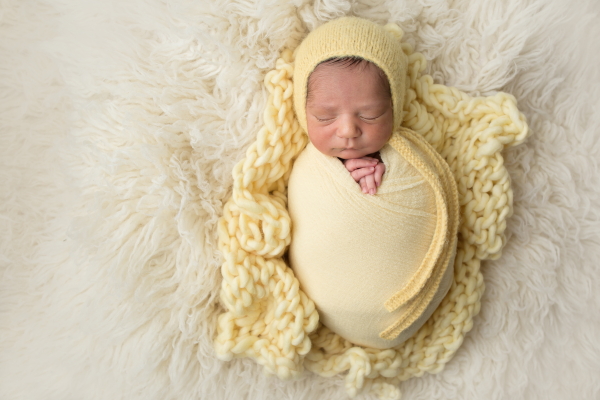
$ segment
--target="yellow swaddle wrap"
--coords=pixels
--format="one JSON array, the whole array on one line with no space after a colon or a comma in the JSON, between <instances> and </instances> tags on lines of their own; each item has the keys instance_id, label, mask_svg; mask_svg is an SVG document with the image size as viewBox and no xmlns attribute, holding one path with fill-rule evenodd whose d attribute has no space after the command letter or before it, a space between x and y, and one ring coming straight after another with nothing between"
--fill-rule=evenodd
<instances>
[{"instance_id":1,"label":"yellow swaddle wrap","mask_svg":"<svg viewBox=\"0 0 600 400\"><path fill-rule=\"evenodd\" d=\"M289 256L290 264L304 291L316 304L322 324L354 344L376 348L388 348L396 346L412 336L433 312L449 289L453 273L452 262L455 252L455 240L450 241L446 257L430 279L440 279L439 284L423 289L422 295L392 311L386 310L385 303L414 277L433 245L438 225L435 193L423 175L392 146L387 145L379 152L386 167L386 173L376 196L364 195L338 158L323 155L310 142L295 162L288 185L288 207L293 226ZM398 331L386 338L381 336L404 319L408 322ZM407 143L407 147L422 160L426 160L425 155ZM457 215L455 197L451 200L453 217ZM454 233L451 237L456 235L456 221L452 221Z\"/></svg>"},{"instance_id":2,"label":"yellow swaddle wrap","mask_svg":"<svg viewBox=\"0 0 600 400\"><path fill-rule=\"evenodd\" d=\"M484 284L480 266L481 260L498 258L505 243L506 220L512 214L512 190L501 152L504 148L522 143L528 135L528 127L512 96L506 93L474 98L454 88L434 83L432 77L424 74L426 59L401 40L402 32L396 24L382 26L356 18L343 18L328 23L312 32L305 41L321 32L340 32L336 29L321 29L332 24L351 25L344 36L380 34L383 29L398 43L406 61L406 81L390 81L390 85L405 90L405 95L394 99L394 131L388 144L412 165L420 162L405 149L418 147L436 167L419 169L430 182L440 177L439 184L430 185L436 198L436 219L451 207L442 207L452 190L447 184L452 178L456 183L460 216L450 289L434 312L416 332L401 344L384 350L354 344L317 321L319 316L314 303L301 288L293 270L287 265L285 254L292 241L292 221L288 212L287 187L294 161L306 146L306 117L294 114L294 80L298 76L293 53L286 49L264 80L269 97L264 114L264 124L245 156L234 168L232 196L226 203L219 224L219 248L223 256L220 298L224 311L219 315L215 345L216 355L224 361L237 357L252 357L266 372L284 379L299 376L305 368L327 378L345 372L346 390L351 397L362 391L375 393L382 399L400 399L398 383L427 372L440 372L459 349L479 310ZM427 255L413 278L384 303L387 311L396 310L419 298L414 304L430 304L437 302L426 298L443 292L444 286L438 263L433 264ZM439 260L453 257L449 234L454 229L450 226L442 229L446 234L432 237L444 238L430 255ZM400 338L411 323L402 318L382 335ZM382 186L392 182L398 174L387 171ZM414 310L407 315L424 316L428 313ZM369 249L365 249L365 266L368 262ZM451 225L453 217L448 213L447 223ZM435 285L437 290L428 290L427 285ZM352 29L354 23L362 29ZM296 166L302 169L300 158Z\"/></svg>"}]
</instances>

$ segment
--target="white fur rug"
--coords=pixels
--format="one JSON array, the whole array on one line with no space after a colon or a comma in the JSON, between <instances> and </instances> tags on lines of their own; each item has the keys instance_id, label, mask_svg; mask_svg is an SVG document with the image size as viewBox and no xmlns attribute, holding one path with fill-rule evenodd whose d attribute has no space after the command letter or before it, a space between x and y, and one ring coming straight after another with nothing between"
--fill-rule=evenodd
<instances>
[{"instance_id":1,"label":"white fur rug","mask_svg":"<svg viewBox=\"0 0 600 400\"><path fill-rule=\"evenodd\" d=\"M218 309L220 257L216 249L216 223L231 186L231 170L252 141L261 123L266 94L261 81L284 46L295 47L307 31L330 19L349 14L401 25L407 37L428 59L434 80L483 96L502 90L515 94L533 132L529 141L505 154L515 193L515 214L509 222L508 244L500 260L483 265L486 287L481 310L461 349L442 373L413 379L402 384L403 399L600 399L600 127L600 3L596 0L384 1L300 0L226 1L62 0L42 1L0 0L0 399L220 400L347 399L341 377L322 378L309 374L297 381L285 382L265 377L252 360L217 361L212 346Z\"/></svg>"}]
</instances>

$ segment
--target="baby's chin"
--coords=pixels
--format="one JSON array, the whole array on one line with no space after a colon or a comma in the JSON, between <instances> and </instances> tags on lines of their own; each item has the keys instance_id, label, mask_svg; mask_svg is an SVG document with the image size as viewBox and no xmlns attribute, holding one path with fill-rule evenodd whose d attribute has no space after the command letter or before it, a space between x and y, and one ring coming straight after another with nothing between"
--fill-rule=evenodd
<instances>
[{"instance_id":1,"label":"baby's chin","mask_svg":"<svg viewBox=\"0 0 600 400\"><path fill-rule=\"evenodd\" d=\"M367 149L332 149L327 155L344 159L355 159L363 157L377 152L379 150Z\"/></svg>"}]
</instances>

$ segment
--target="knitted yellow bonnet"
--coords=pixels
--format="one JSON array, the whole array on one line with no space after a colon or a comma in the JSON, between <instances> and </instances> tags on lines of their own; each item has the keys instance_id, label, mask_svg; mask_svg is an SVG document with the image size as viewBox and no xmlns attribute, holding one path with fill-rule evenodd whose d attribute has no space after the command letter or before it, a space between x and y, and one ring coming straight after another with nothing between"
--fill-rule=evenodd
<instances>
[{"instance_id":1,"label":"knitted yellow bonnet","mask_svg":"<svg viewBox=\"0 0 600 400\"><path fill-rule=\"evenodd\" d=\"M306 114L305 109L308 78L316 66L323 61L334 57L357 56L374 63L386 74L390 86L394 111L394 128L399 128L402 122L404 99L406 92L407 58L403 51L400 43L391 32L387 31L381 26L364 19L353 17L345 17L326 23L310 33L303 41L299 47L296 54L293 80L294 84L294 106L298 120L305 132L307 131Z\"/></svg>"},{"instance_id":2,"label":"knitted yellow bonnet","mask_svg":"<svg viewBox=\"0 0 600 400\"><path fill-rule=\"evenodd\" d=\"M473 98L457 89L435 84L431 77L422 73L426 65L424 57L402 41L402 30L393 24L382 27L360 19L342 19L325 24L319 30L340 23L350 32L355 28L383 32L386 41L401 48L406 61L406 77L397 79L392 67L402 71L403 63L391 63L353 53L376 63L388 76L393 94L395 131L383 153L398 154L412 166L424 162L416 170L427 184L435 209L434 235L432 257L414 275L416 284L400 288L389 308L421 298L423 304L427 303L428 285L442 286L443 271L451 271L453 240L457 240L450 287L440 304L420 328L401 344L384 350L354 344L320 323L315 305L302 289L292 269L288 266L286 253L292 240L292 226L287 201L289 177L300 164L307 144L305 116L300 108L295 115L293 96L297 95L296 105L304 103L307 77L323 56L309 57L305 67L298 49L296 66L293 51L284 50L274 69L265 76L265 85L270 94L264 115L264 124L245 156L234 168L232 196L225 205L219 225L219 247L223 255L221 301L224 311L219 317L215 347L218 358L250 357L263 366L265 372L283 378L299 376L304 367L327 378L345 372L346 388L351 397L362 391L375 392L381 399L399 399L398 383L426 372L439 372L460 347L478 312L484 286L480 266L481 260L499 258L504 242L506 219L512 214L512 191L501 153L503 148L521 143L528 133L524 116L517 110L515 98L502 92L490 97ZM456 187L459 213L453 213L452 188ZM388 332L393 337L402 326L396 326ZM459 214L458 236L452 233Z\"/></svg>"}]
</instances>

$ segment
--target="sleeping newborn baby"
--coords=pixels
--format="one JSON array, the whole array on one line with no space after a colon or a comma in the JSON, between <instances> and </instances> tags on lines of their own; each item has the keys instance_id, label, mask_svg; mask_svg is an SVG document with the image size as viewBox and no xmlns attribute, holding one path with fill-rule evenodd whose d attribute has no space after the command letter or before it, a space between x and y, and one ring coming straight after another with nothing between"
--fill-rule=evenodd
<instances>
[{"instance_id":1,"label":"sleeping newborn baby","mask_svg":"<svg viewBox=\"0 0 600 400\"><path fill-rule=\"evenodd\" d=\"M315 302L321 323L355 345L383 349L398 346L412 336L434 312L449 289L452 281L458 219L455 183L446 163L421 136L401 126L405 93L407 60L398 39L380 25L358 18L343 18L328 23L313 31L300 45L295 59L294 78L294 105L298 121L307 133L310 141L295 161L288 181L288 208L292 223L292 236L288 258L302 289Z\"/></svg>"}]
</instances>

